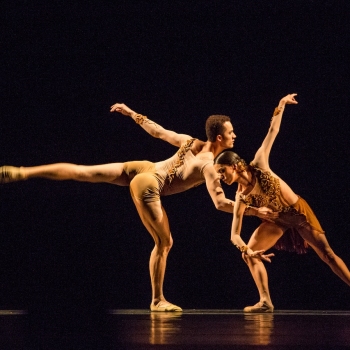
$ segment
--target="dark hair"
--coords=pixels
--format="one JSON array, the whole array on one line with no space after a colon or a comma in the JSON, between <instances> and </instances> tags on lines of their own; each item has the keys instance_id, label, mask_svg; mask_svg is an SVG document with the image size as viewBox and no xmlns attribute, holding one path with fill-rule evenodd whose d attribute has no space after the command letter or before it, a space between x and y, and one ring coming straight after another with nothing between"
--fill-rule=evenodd
<instances>
[{"instance_id":1,"label":"dark hair","mask_svg":"<svg viewBox=\"0 0 350 350\"><path fill-rule=\"evenodd\" d=\"M227 122L231 122L230 117L229 117L225 115L210 115L206 121L206 126L205 124L206 131L206 135L209 141L211 142L215 142L218 135L223 135L225 131L224 123Z\"/></svg>"},{"instance_id":2,"label":"dark hair","mask_svg":"<svg viewBox=\"0 0 350 350\"><path fill-rule=\"evenodd\" d=\"M214 164L231 165L237 165L240 171L246 170L247 166L247 165L245 161L237 154L231 151L224 151L217 156L214 161Z\"/></svg>"}]
</instances>

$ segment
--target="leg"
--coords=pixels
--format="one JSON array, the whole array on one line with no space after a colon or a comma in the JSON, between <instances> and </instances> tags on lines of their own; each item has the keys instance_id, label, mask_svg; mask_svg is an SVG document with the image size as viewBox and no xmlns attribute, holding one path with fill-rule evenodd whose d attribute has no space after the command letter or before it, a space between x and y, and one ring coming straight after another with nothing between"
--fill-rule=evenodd
<instances>
[{"instance_id":1,"label":"leg","mask_svg":"<svg viewBox=\"0 0 350 350\"><path fill-rule=\"evenodd\" d=\"M247 307L243 310L246 312L273 312L273 306L270 295L268 284L268 277L266 269L263 262L257 259L250 258L246 255L241 255L247 264L253 277L255 283L258 289L260 300L256 305ZM282 229L272 223L264 222L254 232L247 245L253 250L266 250L272 247L282 235L283 233Z\"/></svg>"},{"instance_id":2,"label":"leg","mask_svg":"<svg viewBox=\"0 0 350 350\"><path fill-rule=\"evenodd\" d=\"M170 303L165 299L163 292L163 286L168 254L173 244L173 240L171 235L168 218L164 209L159 199L154 201L143 201L137 194L140 188L142 188L148 179L144 177L149 174L138 174L133 180L130 185L130 188L133 200L143 224L151 235L155 243L155 246L152 251L150 257L149 266L152 290L152 294L151 311L183 311L180 307Z\"/></svg>"},{"instance_id":3,"label":"leg","mask_svg":"<svg viewBox=\"0 0 350 350\"><path fill-rule=\"evenodd\" d=\"M129 180L123 169L125 163L113 163L100 165L88 166L65 163L57 163L55 164L43 165L31 167L22 167L18 168L16 167L4 166L0 168L0 183L4 183L28 179L37 177L50 179L53 180L72 180L96 183L101 182L106 182L124 186L129 185Z\"/></svg>"},{"instance_id":4,"label":"leg","mask_svg":"<svg viewBox=\"0 0 350 350\"><path fill-rule=\"evenodd\" d=\"M341 258L336 255L331 248L326 238L325 234L321 233L320 232L309 227L310 228L303 228L302 230L298 230L300 234L303 238L316 252L321 259L326 263L327 263L334 273L341 278L344 282L350 286L350 272L349 270Z\"/></svg>"}]
</instances>

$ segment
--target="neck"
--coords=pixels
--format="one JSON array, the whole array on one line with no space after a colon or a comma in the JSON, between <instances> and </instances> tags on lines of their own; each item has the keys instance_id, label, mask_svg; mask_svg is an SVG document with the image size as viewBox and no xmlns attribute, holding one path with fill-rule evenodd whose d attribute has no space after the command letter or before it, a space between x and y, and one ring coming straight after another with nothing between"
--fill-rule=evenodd
<instances>
[{"instance_id":1,"label":"neck","mask_svg":"<svg viewBox=\"0 0 350 350\"><path fill-rule=\"evenodd\" d=\"M253 177L251 172L246 170L240 173L241 174L238 180L236 181L241 185L242 189L243 190L244 190L250 187L253 187L255 183L255 178Z\"/></svg>"},{"instance_id":2,"label":"neck","mask_svg":"<svg viewBox=\"0 0 350 350\"><path fill-rule=\"evenodd\" d=\"M204 152L210 152L213 154L214 158L220 154L221 152L225 150L226 149L220 146L215 142L206 141L201 151Z\"/></svg>"}]
</instances>

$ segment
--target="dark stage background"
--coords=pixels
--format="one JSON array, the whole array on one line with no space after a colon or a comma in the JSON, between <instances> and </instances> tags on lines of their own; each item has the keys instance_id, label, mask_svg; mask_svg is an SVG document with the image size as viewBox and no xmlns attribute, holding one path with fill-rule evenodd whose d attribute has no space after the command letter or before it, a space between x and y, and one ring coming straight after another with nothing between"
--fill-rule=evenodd
<instances>
[{"instance_id":1,"label":"dark stage background","mask_svg":"<svg viewBox=\"0 0 350 350\"><path fill-rule=\"evenodd\" d=\"M349 1L299 1L170 1L69 2L65 1L2 1L0 5L1 27L1 84L0 164L29 166L62 161L83 164L95 164L147 159L153 161L166 159L176 151L174 147L148 135L129 118L109 112L109 106L116 102L123 102L167 128L205 139L204 124L208 115L220 113L231 115L237 136L235 151L248 161L252 159L268 128L271 115L280 98L289 93L298 92L298 106L287 106L281 129L271 155L271 167L310 203L322 225L332 247L350 266L349 249L349 102ZM148 269L149 254L153 246L152 240L141 224L127 189L106 184L93 184L34 180L0 186L0 238L1 242L0 305L1 309L21 309L50 311L72 316L121 308L148 309L151 297ZM231 216L215 210L204 185L185 193L165 198L163 202L170 220L174 242L168 261L165 289L167 299L185 308L219 308L240 309L259 300L248 270L230 241ZM272 296L276 309L350 309L350 289L311 251L303 256L278 251L268 267ZM244 218L243 237L246 241L259 222L256 218ZM224 189L228 197L234 198L235 185Z\"/></svg>"}]
</instances>

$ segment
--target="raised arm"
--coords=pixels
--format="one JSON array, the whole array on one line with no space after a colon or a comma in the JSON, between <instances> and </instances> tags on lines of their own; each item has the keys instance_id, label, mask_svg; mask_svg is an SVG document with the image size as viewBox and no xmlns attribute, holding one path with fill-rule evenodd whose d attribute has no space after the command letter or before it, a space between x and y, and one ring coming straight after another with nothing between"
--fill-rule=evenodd
<instances>
[{"instance_id":1,"label":"raised arm","mask_svg":"<svg viewBox=\"0 0 350 350\"><path fill-rule=\"evenodd\" d=\"M254 159L251 163L262 169L269 170L269 157L272 146L277 135L279 131L282 118L284 110L286 104L295 104L299 103L294 99L297 94L293 93L295 94L290 94L286 96L281 99L273 114L269 129L267 134L262 144L256 153Z\"/></svg>"},{"instance_id":2,"label":"raised arm","mask_svg":"<svg viewBox=\"0 0 350 350\"><path fill-rule=\"evenodd\" d=\"M122 103L117 103L112 105L109 112L118 112L122 114L130 117L138 124L148 133L152 136L163 140L177 147L179 147L186 141L192 137L185 134L179 134L173 131L165 129L163 127L147 118L147 117L137 113L129 108L129 107Z\"/></svg>"}]
</instances>

